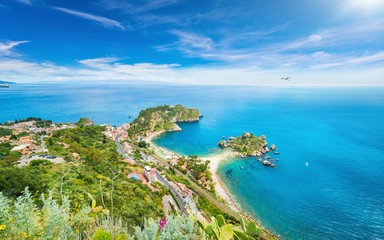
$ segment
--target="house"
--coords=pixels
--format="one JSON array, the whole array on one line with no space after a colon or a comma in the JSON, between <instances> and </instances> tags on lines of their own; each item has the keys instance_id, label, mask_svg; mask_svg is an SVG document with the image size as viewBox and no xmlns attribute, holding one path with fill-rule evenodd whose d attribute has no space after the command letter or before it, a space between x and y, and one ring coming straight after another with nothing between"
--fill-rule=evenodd
<instances>
[{"instance_id":1,"label":"house","mask_svg":"<svg viewBox=\"0 0 384 240\"><path fill-rule=\"evenodd\" d=\"M24 137L20 137L19 141L21 142L19 143L26 144L31 144L32 142L32 140L30 136L22 136Z\"/></svg>"},{"instance_id":2,"label":"house","mask_svg":"<svg viewBox=\"0 0 384 240\"><path fill-rule=\"evenodd\" d=\"M144 169L144 174L147 179L149 183L152 183L157 181L156 173L156 169L152 169L148 166L145 166Z\"/></svg>"}]
</instances>

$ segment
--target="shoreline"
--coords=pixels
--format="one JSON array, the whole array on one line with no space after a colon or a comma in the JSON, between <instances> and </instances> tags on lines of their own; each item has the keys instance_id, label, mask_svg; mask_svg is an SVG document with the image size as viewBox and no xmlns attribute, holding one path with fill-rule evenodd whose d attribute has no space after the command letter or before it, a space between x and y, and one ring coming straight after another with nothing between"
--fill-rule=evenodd
<instances>
[{"instance_id":1,"label":"shoreline","mask_svg":"<svg viewBox=\"0 0 384 240\"><path fill-rule=\"evenodd\" d=\"M222 150L222 152L202 157L198 156L204 161L209 161L209 168L212 174L212 177L215 187L216 194L223 199L232 210L242 215L246 213L233 198L229 190L222 181L217 173L218 168L221 162L236 157L236 153L229 150ZM144 138L144 142L145 141L151 144L154 148L158 149L162 153L166 155L165 157L170 156L175 156L179 155L183 156L183 154L176 153L169 149L157 145L152 141L156 138L167 132L165 131L161 131L159 132L155 132Z\"/></svg>"},{"instance_id":2,"label":"shoreline","mask_svg":"<svg viewBox=\"0 0 384 240\"><path fill-rule=\"evenodd\" d=\"M234 199L226 185L223 183L220 177L217 172L220 164L223 161L225 161L235 157L236 156L233 152L224 150L222 153L218 153L211 156L200 158L205 161L210 161L209 163L209 167L212 174L213 182L214 180L216 194L224 200L232 210L238 213L245 213Z\"/></svg>"}]
</instances>

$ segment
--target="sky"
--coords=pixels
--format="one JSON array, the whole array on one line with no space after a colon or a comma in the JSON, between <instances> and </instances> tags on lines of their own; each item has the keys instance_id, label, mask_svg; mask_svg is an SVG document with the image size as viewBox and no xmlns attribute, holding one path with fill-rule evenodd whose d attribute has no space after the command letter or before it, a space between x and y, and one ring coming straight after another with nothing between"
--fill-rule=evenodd
<instances>
[{"instance_id":1,"label":"sky","mask_svg":"<svg viewBox=\"0 0 384 240\"><path fill-rule=\"evenodd\" d=\"M14 0L0 0L0 80L22 83L43 82L135 82L139 81L207 85L309 84L342 85L384 85L384 0L174 0ZM280 79L287 76L292 77L289 81Z\"/></svg>"}]
</instances>

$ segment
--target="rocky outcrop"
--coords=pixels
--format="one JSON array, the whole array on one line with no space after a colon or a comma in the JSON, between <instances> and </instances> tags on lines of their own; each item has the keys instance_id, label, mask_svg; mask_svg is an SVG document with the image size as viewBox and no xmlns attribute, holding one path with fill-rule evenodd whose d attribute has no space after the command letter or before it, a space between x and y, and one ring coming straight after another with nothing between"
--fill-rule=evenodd
<instances>
[{"instance_id":1,"label":"rocky outcrop","mask_svg":"<svg viewBox=\"0 0 384 240\"><path fill-rule=\"evenodd\" d=\"M275 145L276 144L271 144L270 146L270 150L273 151L275 151L277 149Z\"/></svg>"},{"instance_id":2,"label":"rocky outcrop","mask_svg":"<svg viewBox=\"0 0 384 240\"><path fill-rule=\"evenodd\" d=\"M265 160L261 163L263 163L263 165L267 166L271 166L272 165L271 162L267 161L269 160Z\"/></svg>"},{"instance_id":3,"label":"rocky outcrop","mask_svg":"<svg viewBox=\"0 0 384 240\"><path fill-rule=\"evenodd\" d=\"M227 141L225 140L221 140L220 142L219 140L218 146L222 148L224 148L228 147Z\"/></svg>"},{"instance_id":4,"label":"rocky outcrop","mask_svg":"<svg viewBox=\"0 0 384 240\"><path fill-rule=\"evenodd\" d=\"M174 124L173 128L169 131L175 132L179 132L183 130L176 124Z\"/></svg>"}]
</instances>

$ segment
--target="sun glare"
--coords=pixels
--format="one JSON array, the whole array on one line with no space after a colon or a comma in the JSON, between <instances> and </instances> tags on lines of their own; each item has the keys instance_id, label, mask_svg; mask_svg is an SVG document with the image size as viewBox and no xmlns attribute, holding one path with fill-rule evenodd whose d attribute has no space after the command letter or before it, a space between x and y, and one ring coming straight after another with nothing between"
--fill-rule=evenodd
<instances>
[{"instance_id":1,"label":"sun glare","mask_svg":"<svg viewBox=\"0 0 384 240\"><path fill-rule=\"evenodd\" d=\"M349 0L349 1L348 5L352 8L357 9L370 13L370 12L374 12L382 10L384 7L384 0Z\"/></svg>"}]
</instances>

